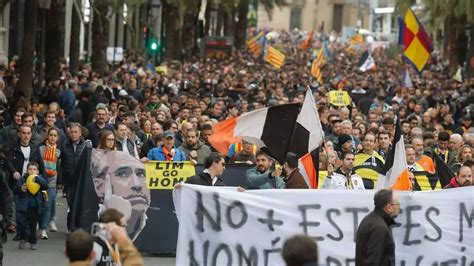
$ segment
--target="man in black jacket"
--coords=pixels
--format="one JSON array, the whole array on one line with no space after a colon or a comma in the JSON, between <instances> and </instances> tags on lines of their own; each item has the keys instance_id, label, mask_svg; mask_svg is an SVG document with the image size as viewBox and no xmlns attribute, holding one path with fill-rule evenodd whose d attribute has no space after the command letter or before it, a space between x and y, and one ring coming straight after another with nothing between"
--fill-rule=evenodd
<instances>
[{"instance_id":1,"label":"man in black jacket","mask_svg":"<svg viewBox=\"0 0 474 266\"><path fill-rule=\"evenodd\" d=\"M0 221L0 232L1 236L0 243L0 266L3 265L3 243L7 241L6 229L10 228L11 229L13 225L13 196L3 175L0 175L0 213L2 218Z\"/></svg>"},{"instance_id":2,"label":"man in black jacket","mask_svg":"<svg viewBox=\"0 0 474 266\"><path fill-rule=\"evenodd\" d=\"M220 153L214 152L209 155L209 156L205 158L204 163L205 168L202 173L200 173L194 176L189 178L185 183L192 184L208 186L226 186L221 178L219 178L223 173L225 169L225 161L223 156Z\"/></svg>"},{"instance_id":3,"label":"man in black jacket","mask_svg":"<svg viewBox=\"0 0 474 266\"><path fill-rule=\"evenodd\" d=\"M395 265L395 245L390 227L395 224L394 218L400 213L400 202L398 196L394 195L392 190L381 189L374 196L374 202L375 206L374 211L367 215L361 222L357 231L356 244L356 266L374 266Z\"/></svg>"},{"instance_id":4,"label":"man in black jacket","mask_svg":"<svg viewBox=\"0 0 474 266\"><path fill-rule=\"evenodd\" d=\"M72 204L73 195L78 181L77 174L81 172L79 168L82 165L81 160L90 160L90 153L87 153L89 158L84 158L83 154L85 149L92 149L92 143L88 140L84 140L82 136L81 125L78 123L70 123L69 127L68 138L64 144L61 151L61 167L60 169L62 178L58 180L59 185L64 185L64 190L66 193L66 198L69 205ZM68 212L68 228L73 229L73 222L71 219L70 212Z\"/></svg>"},{"instance_id":5,"label":"man in black jacket","mask_svg":"<svg viewBox=\"0 0 474 266\"><path fill-rule=\"evenodd\" d=\"M41 176L45 176L43 159L41 155L37 146L31 143L32 132L32 128L27 125L21 125L19 128L19 137L16 142L12 145L8 154L5 166L8 176L7 181L10 188L13 189L18 179L26 173L26 169L29 162L34 162L38 163ZM16 222L15 201L13 203L13 221ZM18 239L18 234L14 239L14 240Z\"/></svg>"}]
</instances>

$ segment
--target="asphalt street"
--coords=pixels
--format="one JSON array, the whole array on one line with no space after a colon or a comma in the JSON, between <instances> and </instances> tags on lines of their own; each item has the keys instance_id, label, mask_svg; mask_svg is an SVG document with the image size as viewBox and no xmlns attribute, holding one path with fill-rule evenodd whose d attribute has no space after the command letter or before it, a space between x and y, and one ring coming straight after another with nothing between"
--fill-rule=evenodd
<instances>
[{"instance_id":1,"label":"asphalt street","mask_svg":"<svg viewBox=\"0 0 474 266\"><path fill-rule=\"evenodd\" d=\"M59 195L56 208L56 223L58 227L58 232L48 232L49 240L38 240L38 250L32 250L28 249L20 250L18 248L18 242L11 239L15 236L11 234L8 235L9 240L4 246L4 265L9 266L43 266L68 265L68 261L64 254L66 233L66 212L67 208L65 200ZM158 265L162 266L175 265L175 258L163 257L158 257L144 256L145 265Z\"/></svg>"}]
</instances>

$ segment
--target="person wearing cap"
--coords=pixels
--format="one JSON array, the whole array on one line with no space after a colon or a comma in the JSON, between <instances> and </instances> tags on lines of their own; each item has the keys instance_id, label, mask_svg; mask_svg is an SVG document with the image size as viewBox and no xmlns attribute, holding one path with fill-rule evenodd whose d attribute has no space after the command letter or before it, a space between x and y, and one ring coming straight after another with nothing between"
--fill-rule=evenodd
<instances>
[{"instance_id":1,"label":"person wearing cap","mask_svg":"<svg viewBox=\"0 0 474 266\"><path fill-rule=\"evenodd\" d=\"M149 151L147 157L148 160L163 161L186 161L186 157L183 151L174 147L175 136L173 132L168 130L163 133L163 144L160 146L154 148Z\"/></svg>"},{"instance_id":2,"label":"person wearing cap","mask_svg":"<svg viewBox=\"0 0 474 266\"><path fill-rule=\"evenodd\" d=\"M283 165L283 169L285 170L286 176L284 177L284 181L286 185L285 188L288 189L306 189L308 188L308 184L306 182L304 178L299 171L298 166L298 158L296 154L291 152L288 152L285 159L285 163Z\"/></svg>"}]
</instances>

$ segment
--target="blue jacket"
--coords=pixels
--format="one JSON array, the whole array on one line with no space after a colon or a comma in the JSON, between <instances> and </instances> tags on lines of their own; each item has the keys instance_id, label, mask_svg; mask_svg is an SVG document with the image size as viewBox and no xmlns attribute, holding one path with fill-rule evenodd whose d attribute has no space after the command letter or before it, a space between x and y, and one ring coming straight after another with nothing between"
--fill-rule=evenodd
<instances>
[{"instance_id":1,"label":"blue jacket","mask_svg":"<svg viewBox=\"0 0 474 266\"><path fill-rule=\"evenodd\" d=\"M41 188L36 194L37 195L32 195L29 191L23 192L21 189L22 185L26 183L27 174L18 180L14 189L14 191L18 196L18 200L16 203L16 210L25 212L28 211L29 201L32 199L36 201L36 206L38 206L38 211L41 212L43 205L43 195L41 191L48 189L48 183L41 175L37 175L35 181L40 184Z\"/></svg>"},{"instance_id":2,"label":"blue jacket","mask_svg":"<svg viewBox=\"0 0 474 266\"><path fill-rule=\"evenodd\" d=\"M158 147L153 148L149 151L147 156L148 160L162 161L166 161L166 157L163 151L162 146ZM175 153L172 159L172 161L186 161L186 157L183 151L179 149L175 148L174 149Z\"/></svg>"}]
</instances>

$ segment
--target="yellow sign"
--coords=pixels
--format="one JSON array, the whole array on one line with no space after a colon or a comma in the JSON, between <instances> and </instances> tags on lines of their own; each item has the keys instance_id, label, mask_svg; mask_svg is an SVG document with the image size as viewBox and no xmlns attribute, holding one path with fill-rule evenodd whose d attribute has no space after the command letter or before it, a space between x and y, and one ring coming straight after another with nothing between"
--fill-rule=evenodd
<instances>
[{"instance_id":1,"label":"yellow sign","mask_svg":"<svg viewBox=\"0 0 474 266\"><path fill-rule=\"evenodd\" d=\"M172 189L178 183L185 181L190 177L195 175L195 167L189 162L174 162L152 161L145 162L147 189L160 189L167 190Z\"/></svg>"},{"instance_id":2,"label":"yellow sign","mask_svg":"<svg viewBox=\"0 0 474 266\"><path fill-rule=\"evenodd\" d=\"M351 105L352 101L352 100L350 96L347 91L330 91L329 94L329 100L330 104L337 106L347 106Z\"/></svg>"},{"instance_id":3,"label":"yellow sign","mask_svg":"<svg viewBox=\"0 0 474 266\"><path fill-rule=\"evenodd\" d=\"M167 66L157 66L155 69L156 72L166 75L168 74L168 71Z\"/></svg>"}]
</instances>

